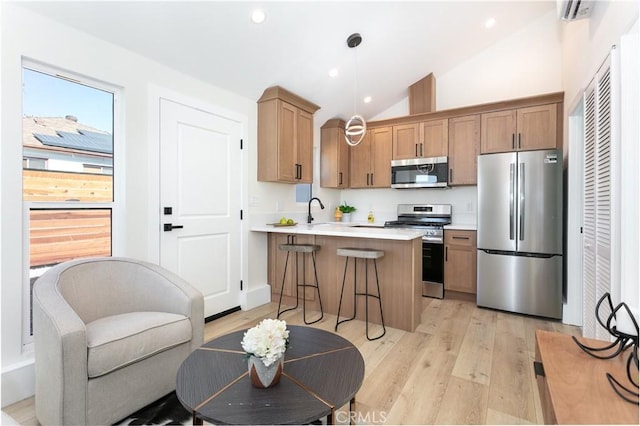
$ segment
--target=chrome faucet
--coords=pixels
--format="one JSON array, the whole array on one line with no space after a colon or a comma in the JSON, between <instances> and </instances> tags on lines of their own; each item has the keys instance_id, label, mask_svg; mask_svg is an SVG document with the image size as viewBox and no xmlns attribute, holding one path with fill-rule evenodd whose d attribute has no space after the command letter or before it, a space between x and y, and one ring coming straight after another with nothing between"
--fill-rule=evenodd
<instances>
[{"instance_id":1,"label":"chrome faucet","mask_svg":"<svg viewBox=\"0 0 640 426\"><path fill-rule=\"evenodd\" d=\"M313 200L317 200L322 210L323 209L325 208L323 204L319 198L315 197L314 197L310 199L308 205L308 210L307 223L310 224L314 219L312 215L311 214L311 204Z\"/></svg>"}]
</instances>

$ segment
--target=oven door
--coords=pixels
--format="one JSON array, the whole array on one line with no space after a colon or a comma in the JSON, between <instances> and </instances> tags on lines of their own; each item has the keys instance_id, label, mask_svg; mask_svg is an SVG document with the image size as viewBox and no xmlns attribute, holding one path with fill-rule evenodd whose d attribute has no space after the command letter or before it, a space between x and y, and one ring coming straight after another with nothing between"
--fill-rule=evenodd
<instances>
[{"instance_id":1,"label":"oven door","mask_svg":"<svg viewBox=\"0 0 640 426\"><path fill-rule=\"evenodd\" d=\"M444 295L444 244L441 242L432 242L423 240L422 245L423 269L422 273L423 289L423 296L439 298L442 299Z\"/></svg>"}]
</instances>

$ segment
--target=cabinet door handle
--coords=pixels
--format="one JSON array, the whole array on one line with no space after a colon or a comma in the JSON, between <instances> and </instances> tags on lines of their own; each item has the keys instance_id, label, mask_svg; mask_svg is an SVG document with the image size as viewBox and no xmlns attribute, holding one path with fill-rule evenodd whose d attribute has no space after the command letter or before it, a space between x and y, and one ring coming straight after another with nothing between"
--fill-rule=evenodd
<instances>
[{"instance_id":1,"label":"cabinet door handle","mask_svg":"<svg viewBox=\"0 0 640 426\"><path fill-rule=\"evenodd\" d=\"M418 145L416 142L414 151L415 153L415 157L418 157Z\"/></svg>"},{"instance_id":2,"label":"cabinet door handle","mask_svg":"<svg viewBox=\"0 0 640 426\"><path fill-rule=\"evenodd\" d=\"M342 184L343 173L341 172L339 172L339 185L343 185Z\"/></svg>"},{"instance_id":3,"label":"cabinet door handle","mask_svg":"<svg viewBox=\"0 0 640 426\"><path fill-rule=\"evenodd\" d=\"M469 240L469 237L463 236L452 236L453 239L468 240Z\"/></svg>"},{"instance_id":4,"label":"cabinet door handle","mask_svg":"<svg viewBox=\"0 0 640 426\"><path fill-rule=\"evenodd\" d=\"M512 149L515 149L515 135L516 134L512 133Z\"/></svg>"},{"instance_id":5,"label":"cabinet door handle","mask_svg":"<svg viewBox=\"0 0 640 426\"><path fill-rule=\"evenodd\" d=\"M423 145L421 142L420 147L420 157L424 156L423 155Z\"/></svg>"},{"instance_id":6,"label":"cabinet door handle","mask_svg":"<svg viewBox=\"0 0 640 426\"><path fill-rule=\"evenodd\" d=\"M448 246L445 246L445 262L449 261L448 260Z\"/></svg>"},{"instance_id":7,"label":"cabinet door handle","mask_svg":"<svg viewBox=\"0 0 640 426\"><path fill-rule=\"evenodd\" d=\"M374 173L371 173L371 186L375 185L374 184Z\"/></svg>"},{"instance_id":8,"label":"cabinet door handle","mask_svg":"<svg viewBox=\"0 0 640 426\"><path fill-rule=\"evenodd\" d=\"M369 186L369 173L366 174L367 180L367 181L366 185Z\"/></svg>"},{"instance_id":9,"label":"cabinet door handle","mask_svg":"<svg viewBox=\"0 0 640 426\"><path fill-rule=\"evenodd\" d=\"M520 132L518 135L518 149L521 149L522 148L521 143L521 136L522 136Z\"/></svg>"},{"instance_id":10,"label":"cabinet door handle","mask_svg":"<svg viewBox=\"0 0 640 426\"><path fill-rule=\"evenodd\" d=\"M449 182L451 183L453 179L453 172L451 167L449 170Z\"/></svg>"}]
</instances>

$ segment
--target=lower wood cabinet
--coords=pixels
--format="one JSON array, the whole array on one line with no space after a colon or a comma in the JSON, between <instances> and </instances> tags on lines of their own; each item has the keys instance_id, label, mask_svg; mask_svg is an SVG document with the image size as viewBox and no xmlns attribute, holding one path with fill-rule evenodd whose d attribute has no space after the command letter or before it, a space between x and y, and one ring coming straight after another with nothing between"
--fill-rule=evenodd
<instances>
[{"instance_id":1,"label":"lower wood cabinet","mask_svg":"<svg viewBox=\"0 0 640 426\"><path fill-rule=\"evenodd\" d=\"M289 253L289 258L286 277L284 279L284 287L282 287L287 252L279 249L280 244L314 244L315 240L315 236L270 233L268 237L268 270L269 282L272 284L271 291L273 295L280 295L282 289L283 296L291 296L295 297L296 293L295 281L296 265L296 253ZM307 254L305 262L305 282L309 284L314 283L313 266L311 254ZM306 296L307 300L315 300L315 290L307 287ZM300 277L302 277L303 260L303 253L298 254L300 273ZM302 296L302 287L300 289L300 296ZM272 300L276 301L279 299L275 298Z\"/></svg>"},{"instance_id":2,"label":"lower wood cabinet","mask_svg":"<svg viewBox=\"0 0 640 426\"><path fill-rule=\"evenodd\" d=\"M477 266L476 239L476 231L464 230L445 230L444 234L445 252L444 284L445 290L455 291L475 294L477 278L476 275Z\"/></svg>"},{"instance_id":3,"label":"lower wood cabinet","mask_svg":"<svg viewBox=\"0 0 640 426\"><path fill-rule=\"evenodd\" d=\"M367 238L346 236L315 235L268 232L268 282L271 287L271 301L277 304L280 298L286 252L279 250L279 245L294 242L300 244L317 244L320 248L316 253L316 260L322 309L325 314L336 315L341 297L343 278L345 283L341 312L341 316L345 318L353 314L354 298L354 278L357 278L358 292L364 292L365 288L364 278L368 275L369 281L369 291L377 292L375 285L375 269L372 261L368 260L368 272L365 272L366 261L360 258L357 262L357 277L354 277L354 259L350 258L346 277L344 273L346 258L337 254L337 249L345 247L380 250L384 251L384 256L376 261L384 321L385 326L413 332L419 326L423 309L421 260L422 256L422 238L418 235L412 240ZM295 268L291 268L295 254L291 253L282 298L283 306L290 307L296 305L294 274ZM307 299L305 305L307 311L320 311L320 302L314 289L307 287ZM376 302L369 300L369 308L368 319L371 324L381 324L382 318ZM363 321L367 318L364 297L358 297L356 301L357 306L356 319ZM307 284L314 279L311 260L308 256L307 269ZM301 318L301 313L295 313L296 321ZM299 303L300 312L302 308L302 297ZM364 338L364 324L361 329Z\"/></svg>"}]
</instances>

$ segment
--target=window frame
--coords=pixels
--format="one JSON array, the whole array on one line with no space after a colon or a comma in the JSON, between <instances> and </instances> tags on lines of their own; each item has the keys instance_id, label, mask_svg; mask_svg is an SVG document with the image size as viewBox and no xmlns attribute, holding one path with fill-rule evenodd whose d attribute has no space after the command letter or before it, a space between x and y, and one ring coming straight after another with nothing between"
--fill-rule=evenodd
<instances>
[{"instance_id":1,"label":"window frame","mask_svg":"<svg viewBox=\"0 0 640 426\"><path fill-rule=\"evenodd\" d=\"M113 140L113 170L112 174L113 182L113 193L111 202L28 201L22 200L22 236L23 242L22 265L22 292L23 296L22 323L22 340L23 350L33 350L33 337L31 333L31 297L30 272L30 210L35 209L65 209L69 210L78 209L111 209L111 256L122 255L123 251L125 231L124 205L125 193L125 185L124 124L124 92L122 87L53 66L28 58L22 57L21 70L25 68L89 87L113 93L113 104L112 108L113 126L112 130ZM21 165L24 157L21 155Z\"/></svg>"}]
</instances>

